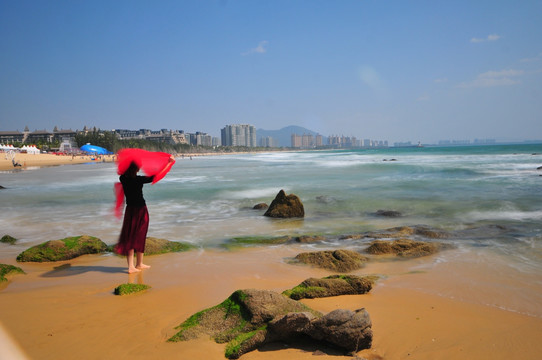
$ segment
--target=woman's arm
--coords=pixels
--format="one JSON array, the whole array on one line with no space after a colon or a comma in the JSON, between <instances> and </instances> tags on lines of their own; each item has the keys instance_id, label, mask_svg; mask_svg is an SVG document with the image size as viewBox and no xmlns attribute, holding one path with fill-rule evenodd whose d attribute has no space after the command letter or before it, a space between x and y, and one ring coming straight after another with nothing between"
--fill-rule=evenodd
<instances>
[{"instance_id":1,"label":"woman's arm","mask_svg":"<svg viewBox=\"0 0 542 360\"><path fill-rule=\"evenodd\" d=\"M160 172L153 176L156 178L161 179L164 175L164 174L168 172L175 162L175 159L172 154L168 160L168 162Z\"/></svg>"}]
</instances>

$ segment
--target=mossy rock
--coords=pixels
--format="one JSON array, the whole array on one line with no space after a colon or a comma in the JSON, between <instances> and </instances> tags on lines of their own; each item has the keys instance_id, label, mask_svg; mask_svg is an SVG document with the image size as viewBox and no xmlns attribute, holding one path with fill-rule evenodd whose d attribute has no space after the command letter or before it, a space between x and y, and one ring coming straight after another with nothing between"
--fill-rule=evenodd
<instances>
[{"instance_id":1,"label":"mossy rock","mask_svg":"<svg viewBox=\"0 0 542 360\"><path fill-rule=\"evenodd\" d=\"M226 244L221 245L227 249L233 249L241 247L249 246L266 245L277 245L286 243L291 241L292 239L291 237L286 235L287 236L277 236L273 237L265 236L250 236L236 237L229 239Z\"/></svg>"},{"instance_id":2,"label":"mossy rock","mask_svg":"<svg viewBox=\"0 0 542 360\"><path fill-rule=\"evenodd\" d=\"M94 254L107 252L107 245L98 238L86 235L82 235L80 236L70 237L58 240L51 240L27 249L17 256L17 261L22 262L49 262L69 260L82 255L89 254Z\"/></svg>"},{"instance_id":3,"label":"mossy rock","mask_svg":"<svg viewBox=\"0 0 542 360\"><path fill-rule=\"evenodd\" d=\"M125 283L127 284L122 284L115 288L114 293L116 295L121 295L119 296L127 295L139 292L144 291L150 288L150 285L140 284Z\"/></svg>"},{"instance_id":4,"label":"mossy rock","mask_svg":"<svg viewBox=\"0 0 542 360\"><path fill-rule=\"evenodd\" d=\"M0 242L5 243L11 244L12 245L16 243L18 239L15 238L11 236L6 234L0 240Z\"/></svg>"},{"instance_id":5,"label":"mossy rock","mask_svg":"<svg viewBox=\"0 0 542 360\"><path fill-rule=\"evenodd\" d=\"M359 269L363 267L368 258L354 251L338 249L334 251L330 250L326 251L322 251L301 253L296 256L294 260L310 265L343 273Z\"/></svg>"},{"instance_id":6,"label":"mossy rock","mask_svg":"<svg viewBox=\"0 0 542 360\"><path fill-rule=\"evenodd\" d=\"M8 281L7 280L6 276L8 275L19 274L25 274L25 272L20 268L16 266L12 265L4 264L0 264L0 282Z\"/></svg>"},{"instance_id":7,"label":"mossy rock","mask_svg":"<svg viewBox=\"0 0 542 360\"><path fill-rule=\"evenodd\" d=\"M370 245L366 250L366 252L372 255L393 255L406 258L419 257L430 255L439 251L441 247L441 244L428 242L409 240L411 239L399 239L391 241L381 240L372 241Z\"/></svg>"},{"instance_id":8,"label":"mossy rock","mask_svg":"<svg viewBox=\"0 0 542 360\"><path fill-rule=\"evenodd\" d=\"M155 255L173 252L182 252L191 250L197 247L187 243L172 241L151 237L147 237L145 247L145 255Z\"/></svg>"},{"instance_id":9,"label":"mossy rock","mask_svg":"<svg viewBox=\"0 0 542 360\"><path fill-rule=\"evenodd\" d=\"M282 316L292 312L307 312L319 317L320 313L299 302L295 301L275 292L263 290L248 289L246 290L238 290L220 304L194 314L176 328L178 332L167 341L174 342L185 341L205 336L209 336L218 343L226 343L225 356L230 359L237 358L243 354L256 348L266 339L267 329L267 324L278 316Z\"/></svg>"},{"instance_id":10,"label":"mossy rock","mask_svg":"<svg viewBox=\"0 0 542 360\"><path fill-rule=\"evenodd\" d=\"M372 276L362 277L354 275L332 275L321 279L311 278L307 279L292 289L284 291L283 294L295 300L298 300L306 298L316 298L346 295L366 294L370 291L377 277Z\"/></svg>"},{"instance_id":11,"label":"mossy rock","mask_svg":"<svg viewBox=\"0 0 542 360\"><path fill-rule=\"evenodd\" d=\"M147 237L146 239L144 255L157 255L166 253L177 252L182 252L191 250L196 248L196 246L188 243L173 241L152 237ZM116 244L108 246L108 252L115 252L115 248Z\"/></svg>"}]
</instances>

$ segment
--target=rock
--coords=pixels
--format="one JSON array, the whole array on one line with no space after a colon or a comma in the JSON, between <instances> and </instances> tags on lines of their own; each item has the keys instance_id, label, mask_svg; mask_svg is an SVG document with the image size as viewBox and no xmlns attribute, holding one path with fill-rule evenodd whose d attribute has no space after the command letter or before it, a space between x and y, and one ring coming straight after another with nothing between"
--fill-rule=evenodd
<instances>
[{"instance_id":1,"label":"rock","mask_svg":"<svg viewBox=\"0 0 542 360\"><path fill-rule=\"evenodd\" d=\"M537 170L542 170L542 166L538 166L540 167L537 167Z\"/></svg>"},{"instance_id":2,"label":"rock","mask_svg":"<svg viewBox=\"0 0 542 360\"><path fill-rule=\"evenodd\" d=\"M320 241L324 241L326 239L324 236L320 236L316 235L315 236L307 235L303 235L296 237L293 239L297 242L302 243L312 243Z\"/></svg>"},{"instance_id":3,"label":"rock","mask_svg":"<svg viewBox=\"0 0 542 360\"><path fill-rule=\"evenodd\" d=\"M377 211L375 214L375 215L385 217L399 217L403 216L401 212L392 210L377 210Z\"/></svg>"},{"instance_id":4,"label":"rock","mask_svg":"<svg viewBox=\"0 0 542 360\"><path fill-rule=\"evenodd\" d=\"M368 259L360 254L350 250L337 250L333 251L329 250L327 251L322 251L302 253L298 254L295 259L303 263L308 264L338 272L347 272L362 268Z\"/></svg>"},{"instance_id":5,"label":"rock","mask_svg":"<svg viewBox=\"0 0 542 360\"><path fill-rule=\"evenodd\" d=\"M175 329L180 329L178 333L168 340L173 342L190 340L204 335L211 336L217 343L227 342L225 353L226 358L234 359L267 343L279 341L279 340L288 342L300 336L313 339L319 345L323 340L348 351L356 351L370 346L372 340L371 321L366 311L362 309L355 312L348 310L336 310L324 316L303 304L271 291L249 289L236 291L222 303L214 307L202 311L193 315Z\"/></svg>"},{"instance_id":6,"label":"rock","mask_svg":"<svg viewBox=\"0 0 542 360\"><path fill-rule=\"evenodd\" d=\"M179 252L188 251L197 247L191 244L173 241L151 237L147 237L145 245L145 255L153 255L166 253L173 252Z\"/></svg>"},{"instance_id":7,"label":"rock","mask_svg":"<svg viewBox=\"0 0 542 360\"><path fill-rule=\"evenodd\" d=\"M91 254L104 253L108 251L108 246L98 238L86 235L80 235L82 236L71 237L58 240L53 240L37 245L26 250L17 256L17 261L24 262L44 262L68 260L85 254Z\"/></svg>"},{"instance_id":8,"label":"rock","mask_svg":"<svg viewBox=\"0 0 542 360\"><path fill-rule=\"evenodd\" d=\"M7 280L6 276L8 275L17 274L25 274L25 272L20 268L16 266L12 265L4 264L0 264L0 282L8 281Z\"/></svg>"},{"instance_id":9,"label":"rock","mask_svg":"<svg viewBox=\"0 0 542 360\"><path fill-rule=\"evenodd\" d=\"M318 319L311 322L310 328L306 333L312 338L321 341L325 341L345 349L350 352L354 353L360 350L370 348L372 343L372 324L368 312L364 309L359 309L354 312L347 309L337 309Z\"/></svg>"},{"instance_id":10,"label":"rock","mask_svg":"<svg viewBox=\"0 0 542 360\"><path fill-rule=\"evenodd\" d=\"M389 241L377 240L372 242L366 250L369 254L375 255L392 254L401 257L420 257L430 255L436 253L439 249L439 243L434 243L419 241L415 241L408 239L398 239L400 240Z\"/></svg>"},{"instance_id":11,"label":"rock","mask_svg":"<svg viewBox=\"0 0 542 360\"><path fill-rule=\"evenodd\" d=\"M311 278L307 279L292 289L284 291L283 294L295 300L299 300L305 298L316 298L346 295L365 294L371 290L375 279L374 277L362 277L354 275L333 275L321 279Z\"/></svg>"},{"instance_id":12,"label":"rock","mask_svg":"<svg viewBox=\"0 0 542 360\"><path fill-rule=\"evenodd\" d=\"M266 209L269 207L268 204L264 203L261 203L254 205L253 209L257 210Z\"/></svg>"},{"instance_id":13,"label":"rock","mask_svg":"<svg viewBox=\"0 0 542 360\"><path fill-rule=\"evenodd\" d=\"M144 291L150 288L150 286L149 285L141 284L125 283L127 284L122 284L115 288L114 293L116 295L127 295L139 292Z\"/></svg>"},{"instance_id":14,"label":"rock","mask_svg":"<svg viewBox=\"0 0 542 360\"><path fill-rule=\"evenodd\" d=\"M294 194L285 195L285 191L281 189L265 213L264 216L279 218L304 217L304 207L299 197Z\"/></svg>"},{"instance_id":15,"label":"rock","mask_svg":"<svg viewBox=\"0 0 542 360\"><path fill-rule=\"evenodd\" d=\"M5 187L0 185L0 189L7 189Z\"/></svg>"},{"instance_id":16,"label":"rock","mask_svg":"<svg viewBox=\"0 0 542 360\"><path fill-rule=\"evenodd\" d=\"M6 234L0 240L0 242L5 243L11 244L12 245L16 243L17 241L17 239L11 236Z\"/></svg>"}]
</instances>

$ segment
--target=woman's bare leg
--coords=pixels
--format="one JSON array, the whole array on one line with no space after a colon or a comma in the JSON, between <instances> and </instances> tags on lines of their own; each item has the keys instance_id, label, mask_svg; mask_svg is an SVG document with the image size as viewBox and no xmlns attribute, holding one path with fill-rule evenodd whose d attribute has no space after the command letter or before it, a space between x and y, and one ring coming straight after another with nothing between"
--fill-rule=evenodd
<instances>
[{"instance_id":1,"label":"woman's bare leg","mask_svg":"<svg viewBox=\"0 0 542 360\"><path fill-rule=\"evenodd\" d=\"M135 267L134 264L134 249L132 249L128 251L127 259L128 265L128 272L129 274L141 271L141 270Z\"/></svg>"},{"instance_id":2,"label":"woman's bare leg","mask_svg":"<svg viewBox=\"0 0 542 360\"><path fill-rule=\"evenodd\" d=\"M136 255L137 260L136 267L136 268L140 270L143 269L147 269L151 267L148 265L143 264L143 257L144 253L140 252L137 252Z\"/></svg>"}]
</instances>

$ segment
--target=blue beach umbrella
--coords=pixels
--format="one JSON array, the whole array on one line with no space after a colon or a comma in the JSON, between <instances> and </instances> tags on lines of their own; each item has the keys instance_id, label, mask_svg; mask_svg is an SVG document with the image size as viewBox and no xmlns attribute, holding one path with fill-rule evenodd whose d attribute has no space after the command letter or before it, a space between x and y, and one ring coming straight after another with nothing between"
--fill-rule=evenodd
<instances>
[{"instance_id":1,"label":"blue beach umbrella","mask_svg":"<svg viewBox=\"0 0 542 360\"><path fill-rule=\"evenodd\" d=\"M95 145L87 144L80 147L81 151L91 154L102 155L109 155L113 154L113 153L104 148Z\"/></svg>"}]
</instances>

